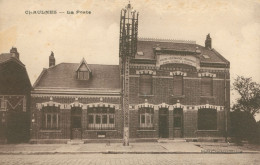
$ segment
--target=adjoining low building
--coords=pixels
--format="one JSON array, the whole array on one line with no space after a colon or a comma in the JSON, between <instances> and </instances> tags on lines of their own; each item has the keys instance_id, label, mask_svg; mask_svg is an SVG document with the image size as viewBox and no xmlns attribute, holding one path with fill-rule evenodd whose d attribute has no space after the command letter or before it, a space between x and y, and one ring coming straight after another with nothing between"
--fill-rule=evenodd
<instances>
[{"instance_id":1,"label":"adjoining low building","mask_svg":"<svg viewBox=\"0 0 260 165\"><path fill-rule=\"evenodd\" d=\"M50 57L50 66L48 69L44 69L34 85L32 93L32 102L31 106L32 110L32 141L42 139L59 139L57 140L79 139L108 138L120 139L122 136L122 112L120 106L120 84L119 69L118 65L107 65L87 64L84 59L79 63L63 63L55 65L53 52Z\"/></svg>"},{"instance_id":2,"label":"adjoining low building","mask_svg":"<svg viewBox=\"0 0 260 165\"><path fill-rule=\"evenodd\" d=\"M30 136L29 132L30 126L30 112L29 112L31 84L24 64L20 61L19 56L17 49L13 47L10 51L10 53L6 53L0 54L0 143L14 143L25 142L29 140Z\"/></svg>"}]
</instances>

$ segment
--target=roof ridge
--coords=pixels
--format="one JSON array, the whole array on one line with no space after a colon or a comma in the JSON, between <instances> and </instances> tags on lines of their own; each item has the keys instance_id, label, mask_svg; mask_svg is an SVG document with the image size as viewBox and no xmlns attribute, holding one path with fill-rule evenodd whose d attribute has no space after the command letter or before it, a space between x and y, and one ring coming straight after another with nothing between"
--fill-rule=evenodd
<instances>
[{"instance_id":1,"label":"roof ridge","mask_svg":"<svg viewBox=\"0 0 260 165\"><path fill-rule=\"evenodd\" d=\"M115 66L119 66L119 64L92 64L88 63L88 65L109 65L112 66L110 65ZM61 62L63 63L60 63L54 66L56 66L60 64L80 64L78 63L65 62Z\"/></svg>"},{"instance_id":2,"label":"roof ridge","mask_svg":"<svg viewBox=\"0 0 260 165\"><path fill-rule=\"evenodd\" d=\"M161 42L165 42L180 43L195 44L196 44L196 41L188 40L181 40L177 39L163 38L164 39L160 38L153 38L147 37L149 38L145 37L138 37L138 40L141 41L152 41Z\"/></svg>"}]
</instances>

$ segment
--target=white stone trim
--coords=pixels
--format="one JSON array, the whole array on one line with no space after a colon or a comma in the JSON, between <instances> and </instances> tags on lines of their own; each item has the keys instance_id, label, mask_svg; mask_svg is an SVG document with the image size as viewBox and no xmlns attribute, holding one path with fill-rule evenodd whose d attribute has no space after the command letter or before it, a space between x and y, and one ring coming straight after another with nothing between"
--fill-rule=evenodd
<instances>
[{"instance_id":1,"label":"white stone trim","mask_svg":"<svg viewBox=\"0 0 260 165\"><path fill-rule=\"evenodd\" d=\"M176 76L180 75L181 76L187 76L187 73L186 72L178 71L173 71L175 72L170 72L170 76Z\"/></svg>"},{"instance_id":2,"label":"white stone trim","mask_svg":"<svg viewBox=\"0 0 260 165\"><path fill-rule=\"evenodd\" d=\"M217 111L224 110L224 106L219 106L208 104L203 104L205 105L201 105L197 106L197 109L201 109L205 108L216 109Z\"/></svg>"},{"instance_id":3,"label":"white stone trim","mask_svg":"<svg viewBox=\"0 0 260 165\"><path fill-rule=\"evenodd\" d=\"M117 106L114 104L99 102L101 103L93 103L84 105L86 106L86 108L103 107L112 108L119 109L119 106Z\"/></svg>"},{"instance_id":4,"label":"white stone trim","mask_svg":"<svg viewBox=\"0 0 260 165\"><path fill-rule=\"evenodd\" d=\"M198 77L210 77L215 78L216 76L217 75L212 73L206 72L202 72L204 73L198 73Z\"/></svg>"},{"instance_id":5,"label":"white stone trim","mask_svg":"<svg viewBox=\"0 0 260 165\"><path fill-rule=\"evenodd\" d=\"M158 107L159 108L169 108L170 105L169 105L165 103L161 103L163 104L159 104Z\"/></svg>"},{"instance_id":6,"label":"white stone trim","mask_svg":"<svg viewBox=\"0 0 260 165\"><path fill-rule=\"evenodd\" d=\"M136 74L141 75L141 74L145 74L156 75L156 71L150 70L136 70Z\"/></svg>"}]
</instances>

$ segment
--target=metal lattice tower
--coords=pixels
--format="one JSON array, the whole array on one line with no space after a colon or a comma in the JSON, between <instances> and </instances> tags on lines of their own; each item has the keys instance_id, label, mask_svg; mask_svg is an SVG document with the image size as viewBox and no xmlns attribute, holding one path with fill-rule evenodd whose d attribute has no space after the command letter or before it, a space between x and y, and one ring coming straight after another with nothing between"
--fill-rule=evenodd
<instances>
[{"instance_id":1,"label":"metal lattice tower","mask_svg":"<svg viewBox=\"0 0 260 165\"><path fill-rule=\"evenodd\" d=\"M124 126L123 143L124 147L129 145L129 67L130 61L135 55L137 51L137 46L138 24L138 13L135 12L131 6L130 2L125 8L121 10L120 25L120 34L119 49L120 67L121 71L120 73L121 77L122 99L122 104L124 120Z\"/></svg>"}]
</instances>

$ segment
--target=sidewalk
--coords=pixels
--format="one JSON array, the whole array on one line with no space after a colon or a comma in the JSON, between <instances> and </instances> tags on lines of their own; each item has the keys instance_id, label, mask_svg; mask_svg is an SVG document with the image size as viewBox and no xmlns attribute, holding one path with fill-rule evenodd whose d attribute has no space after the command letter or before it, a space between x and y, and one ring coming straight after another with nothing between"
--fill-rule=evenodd
<instances>
[{"instance_id":1,"label":"sidewalk","mask_svg":"<svg viewBox=\"0 0 260 165\"><path fill-rule=\"evenodd\" d=\"M105 154L137 154L194 154L219 153L217 154L224 153L230 153L228 154L237 153L254 153L259 154L260 152L259 150L252 150L236 146L230 145L226 143L203 143L185 142L163 143L154 142L152 143L130 143L130 146L124 146L120 143L98 143L76 144L14 144L0 145L0 154L35 154L33 155L40 154L89 154L93 153L98 154L96 153Z\"/></svg>"}]
</instances>

